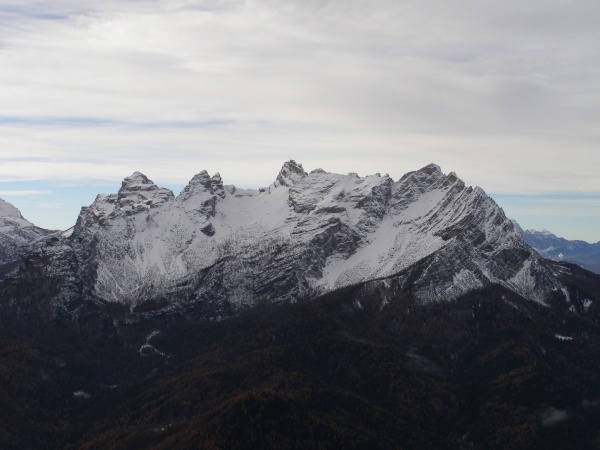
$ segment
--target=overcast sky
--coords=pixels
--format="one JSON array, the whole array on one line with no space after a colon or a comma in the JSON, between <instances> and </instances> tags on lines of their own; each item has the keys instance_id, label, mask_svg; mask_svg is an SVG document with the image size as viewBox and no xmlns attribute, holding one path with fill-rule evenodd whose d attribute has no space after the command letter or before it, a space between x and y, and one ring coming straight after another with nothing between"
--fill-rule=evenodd
<instances>
[{"instance_id":1,"label":"overcast sky","mask_svg":"<svg viewBox=\"0 0 600 450\"><path fill-rule=\"evenodd\" d=\"M295 158L309 171L318 167L332 172L389 173L394 179L434 161L447 173L454 170L468 185L479 185L525 228L545 228L570 239L600 240L600 8L598 0L506 0L502 2L482 0L247 0L1 0L0 5L0 196L20 208L26 218L41 226L64 229L74 223L80 207L91 203L98 192L115 193L124 177L139 169L160 185L179 191L201 169L221 173L225 183L252 188L272 183L284 161Z\"/></svg>"}]
</instances>

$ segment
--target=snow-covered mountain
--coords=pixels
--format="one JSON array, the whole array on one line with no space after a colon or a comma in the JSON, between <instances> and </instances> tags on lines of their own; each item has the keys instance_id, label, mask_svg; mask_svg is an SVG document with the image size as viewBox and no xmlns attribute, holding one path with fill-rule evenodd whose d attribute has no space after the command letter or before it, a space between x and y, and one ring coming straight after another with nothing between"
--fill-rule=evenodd
<instances>
[{"instance_id":1,"label":"snow-covered mountain","mask_svg":"<svg viewBox=\"0 0 600 450\"><path fill-rule=\"evenodd\" d=\"M286 161L274 182L266 188L245 191L223 183L218 173L211 177L205 170L196 175L177 197L169 190L160 188L139 171L124 179L118 194L99 195L91 206L83 208L71 236L55 236L47 245L30 255L16 280L43 268L52 284L41 288L46 299L61 310L74 311L82 305L91 303L125 305L132 311L147 311L181 306L199 308L207 315L219 317L265 302L296 301L348 286L371 281L372 289L402 289L421 302L455 299L471 290L498 283L531 300L545 304L551 296L565 291L551 267L525 244L520 232L480 187L469 188L453 173L446 175L433 163L394 182L388 175L360 176L335 174L318 169L306 174L301 164Z\"/></svg>"},{"instance_id":2,"label":"snow-covered mountain","mask_svg":"<svg viewBox=\"0 0 600 450\"><path fill-rule=\"evenodd\" d=\"M529 229L522 231L525 242L535 249L539 254L546 258L556 261L566 261L571 262L596 273L600 273L600 242L594 243L590 243L579 240L569 240L559 237L547 230L538 231L538 230Z\"/></svg>"},{"instance_id":3,"label":"snow-covered mountain","mask_svg":"<svg viewBox=\"0 0 600 450\"><path fill-rule=\"evenodd\" d=\"M43 238L56 232L37 227L22 217L20 211L9 203L0 198L0 265L8 263L16 260L21 256L25 254Z\"/></svg>"},{"instance_id":4,"label":"snow-covered mountain","mask_svg":"<svg viewBox=\"0 0 600 450\"><path fill-rule=\"evenodd\" d=\"M525 243L518 228L480 188L469 188L455 175L430 164L395 181L386 176L339 175L317 170L306 174L301 165L289 160L269 187L247 191L224 185L220 176L200 172L177 197L138 172L126 178L117 194L99 195L92 205L83 209L73 230L44 238L15 264L0 266L0 340L3 352L0 386L0 448L114 447L123 448L164 448L176 441L181 448L260 448L264 441L272 447L395 448L408 441L415 448L506 448L507 436L523 448L597 448L600 411L598 384L600 337L600 276L571 264L544 259Z\"/></svg>"}]
</instances>

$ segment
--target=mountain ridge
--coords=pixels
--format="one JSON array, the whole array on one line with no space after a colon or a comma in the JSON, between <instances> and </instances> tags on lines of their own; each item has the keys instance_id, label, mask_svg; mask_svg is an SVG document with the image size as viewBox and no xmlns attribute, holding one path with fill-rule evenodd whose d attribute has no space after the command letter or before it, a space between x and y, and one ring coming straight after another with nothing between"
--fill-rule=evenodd
<instances>
[{"instance_id":1,"label":"mountain ridge","mask_svg":"<svg viewBox=\"0 0 600 450\"><path fill-rule=\"evenodd\" d=\"M0 265L6 264L16 260L36 246L38 242L49 236L57 233L57 230L47 230L36 226L24 218L19 210L13 205L0 198Z\"/></svg>"},{"instance_id":2,"label":"mountain ridge","mask_svg":"<svg viewBox=\"0 0 600 450\"><path fill-rule=\"evenodd\" d=\"M195 175L177 197L137 171L124 179L117 194L99 195L89 207L83 207L71 235L57 235L27 257L21 268L12 274L11 285L20 286L35 272L44 271L53 283L42 288L47 308L70 317L94 305L120 304L134 313L192 308L214 318L225 317L264 302L294 302L362 282L399 278L420 302L451 300L488 284L500 284L533 301L545 304L558 293L568 302L565 288L549 265L525 244L521 235L499 206L478 187L469 187L452 172L447 175L434 163L406 174L395 182L387 175L334 174L318 169L308 173L294 160L286 162L271 185L257 190L241 189L225 184L218 173L211 177L205 170ZM33 299L21 303L33 305Z\"/></svg>"}]
</instances>

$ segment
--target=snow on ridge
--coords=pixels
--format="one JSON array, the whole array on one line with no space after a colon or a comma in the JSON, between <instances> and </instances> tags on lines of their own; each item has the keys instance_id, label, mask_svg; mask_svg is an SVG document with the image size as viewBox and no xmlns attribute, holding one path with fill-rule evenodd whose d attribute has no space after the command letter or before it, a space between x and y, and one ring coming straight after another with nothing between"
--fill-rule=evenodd
<instances>
[{"instance_id":1,"label":"snow on ridge","mask_svg":"<svg viewBox=\"0 0 600 450\"><path fill-rule=\"evenodd\" d=\"M555 234L550 231L546 229L539 230L533 229L529 229L525 230L525 233L537 236L558 238Z\"/></svg>"},{"instance_id":2,"label":"snow on ridge","mask_svg":"<svg viewBox=\"0 0 600 450\"><path fill-rule=\"evenodd\" d=\"M16 207L0 198L0 264L7 263L18 259L42 243L45 237L56 233L56 231L43 229L36 226L24 218Z\"/></svg>"},{"instance_id":3,"label":"snow on ridge","mask_svg":"<svg viewBox=\"0 0 600 450\"><path fill-rule=\"evenodd\" d=\"M10 217L11 218L22 218L21 212L15 206L8 202L0 198L0 218Z\"/></svg>"},{"instance_id":4,"label":"snow on ridge","mask_svg":"<svg viewBox=\"0 0 600 450\"><path fill-rule=\"evenodd\" d=\"M286 280L294 273L298 293L309 285L327 290L366 280L390 276L447 247L449 255L464 243L482 239L498 252L522 244L520 235L497 206L481 189L468 187L453 173L444 176L439 166L432 164L404 176L395 182L387 175L378 174L362 177L355 174L341 175L318 170L308 173L294 160L285 163L276 180L268 189L246 190L223 184L219 173L211 176L205 171L198 172L176 198L171 191L157 186L143 174L137 172L126 178L117 194L99 195L93 204L83 210L70 240L77 238L84 249L93 239L97 277L94 286L95 294L107 300L134 304L143 299L161 295L189 282L197 273L225 261L230 265L221 272L227 301L243 304L276 280ZM493 277L496 269L475 258L471 266L460 269L434 294L454 296ZM525 293L533 281L524 273L505 282Z\"/></svg>"}]
</instances>

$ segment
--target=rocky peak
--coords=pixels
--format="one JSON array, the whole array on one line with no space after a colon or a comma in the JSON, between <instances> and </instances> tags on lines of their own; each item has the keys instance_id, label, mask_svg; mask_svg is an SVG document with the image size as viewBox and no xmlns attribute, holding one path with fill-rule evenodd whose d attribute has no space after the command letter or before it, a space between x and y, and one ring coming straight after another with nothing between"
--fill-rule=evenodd
<instances>
[{"instance_id":1,"label":"rocky peak","mask_svg":"<svg viewBox=\"0 0 600 450\"><path fill-rule=\"evenodd\" d=\"M186 201L196 195L203 195L207 193L207 192L212 194L211 189L211 178L206 170L202 170L191 179L187 186L183 189L177 199L181 201Z\"/></svg>"},{"instance_id":2,"label":"rocky peak","mask_svg":"<svg viewBox=\"0 0 600 450\"><path fill-rule=\"evenodd\" d=\"M149 179L143 174L139 172L135 172L124 179L118 193L117 198L118 203L121 209L129 210L144 210L174 199L173 193L169 190L156 186L153 181Z\"/></svg>"},{"instance_id":3,"label":"rocky peak","mask_svg":"<svg viewBox=\"0 0 600 450\"><path fill-rule=\"evenodd\" d=\"M194 197L198 196L205 197L214 195L223 198L226 196L222 179L219 173L217 173L211 177L206 170L204 170L194 176L178 197L178 200L183 201L187 201Z\"/></svg>"},{"instance_id":4,"label":"rocky peak","mask_svg":"<svg viewBox=\"0 0 600 450\"><path fill-rule=\"evenodd\" d=\"M223 182L219 173L217 172L211 179L211 189L213 193L214 194L222 198L226 197L225 196L225 193L223 185Z\"/></svg>"},{"instance_id":5,"label":"rocky peak","mask_svg":"<svg viewBox=\"0 0 600 450\"><path fill-rule=\"evenodd\" d=\"M430 164L420 169L406 174L397 182L400 183L406 182L414 185L418 185L431 187L435 186L437 181L444 177L444 175L439 166L435 164ZM456 178L456 174L452 173L450 176Z\"/></svg>"},{"instance_id":6,"label":"rocky peak","mask_svg":"<svg viewBox=\"0 0 600 450\"><path fill-rule=\"evenodd\" d=\"M205 235L212 236L215 232L214 227L210 222L210 218L215 216L216 212L217 200L225 198L225 192L222 180L219 173L211 177L205 169L193 177L177 198L177 202L181 204L186 214L198 222L198 227Z\"/></svg>"},{"instance_id":7,"label":"rocky peak","mask_svg":"<svg viewBox=\"0 0 600 450\"><path fill-rule=\"evenodd\" d=\"M308 174L304 170L301 164L297 163L293 160L289 160L291 161L285 162L276 179L275 183L275 187L283 186L284 187L291 187L299 181L306 177Z\"/></svg>"},{"instance_id":8,"label":"rocky peak","mask_svg":"<svg viewBox=\"0 0 600 450\"><path fill-rule=\"evenodd\" d=\"M446 177L441 170L436 164L430 164L416 171L410 172L401 177L401 179L394 183L392 191L392 198L391 207L395 214L404 209L409 205L414 202L424 193L440 187L442 184L446 186L453 183L459 183L461 188L464 187L464 183L456 177L456 174L452 173Z\"/></svg>"},{"instance_id":9,"label":"rocky peak","mask_svg":"<svg viewBox=\"0 0 600 450\"><path fill-rule=\"evenodd\" d=\"M19 210L11 204L2 199L0 199L0 218L10 217L15 218L21 218L22 216Z\"/></svg>"},{"instance_id":10,"label":"rocky peak","mask_svg":"<svg viewBox=\"0 0 600 450\"><path fill-rule=\"evenodd\" d=\"M125 177L118 192L119 197L126 197L128 193L140 191L148 191L157 189L156 185L143 174L139 172L134 172L132 175Z\"/></svg>"},{"instance_id":11,"label":"rocky peak","mask_svg":"<svg viewBox=\"0 0 600 450\"><path fill-rule=\"evenodd\" d=\"M23 217L17 208L4 200L0 199L0 264L11 262L16 260L34 247L43 238L56 232L37 227Z\"/></svg>"},{"instance_id":12,"label":"rocky peak","mask_svg":"<svg viewBox=\"0 0 600 450\"><path fill-rule=\"evenodd\" d=\"M431 163L426 166L418 170L417 172L425 173L429 175L435 174L439 174L439 175L443 174L442 170L441 169L437 164Z\"/></svg>"},{"instance_id":13,"label":"rocky peak","mask_svg":"<svg viewBox=\"0 0 600 450\"><path fill-rule=\"evenodd\" d=\"M124 182L134 182L146 184L154 184L153 181L148 179L146 175L139 171L136 171L131 175L124 178Z\"/></svg>"}]
</instances>

